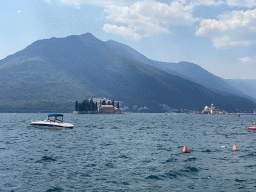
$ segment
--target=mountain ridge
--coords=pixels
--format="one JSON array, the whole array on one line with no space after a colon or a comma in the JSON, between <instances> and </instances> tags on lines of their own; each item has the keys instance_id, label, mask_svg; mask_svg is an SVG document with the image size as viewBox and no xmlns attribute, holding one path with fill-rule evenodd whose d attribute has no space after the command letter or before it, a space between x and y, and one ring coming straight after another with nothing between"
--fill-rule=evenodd
<instances>
[{"instance_id":1,"label":"mountain ridge","mask_svg":"<svg viewBox=\"0 0 256 192\"><path fill-rule=\"evenodd\" d=\"M165 104L173 108L193 109L202 110L204 106L213 102L222 109L229 111L233 111L237 108L248 111L256 107L254 102L248 99L228 93L219 93L181 76L176 72L165 71L134 58L131 53L125 54L118 52L107 43L98 39L91 34L87 33L82 35L74 35L62 38L54 38L36 41L22 50L0 61L0 74L6 74L0 77L0 89L3 90L0 94L0 98L8 104L0 104L0 111L5 111L9 108L12 111L34 111L38 112L49 111L72 111L76 100L80 101L90 97L108 97L112 99L123 101L131 108L135 105L149 107L148 112L164 112L159 105ZM141 58L140 53L136 57Z\"/></svg>"},{"instance_id":2,"label":"mountain ridge","mask_svg":"<svg viewBox=\"0 0 256 192\"><path fill-rule=\"evenodd\" d=\"M180 61L179 63L164 62L156 61L149 59L145 56L135 50L127 45L117 42L113 40L108 40L106 43L113 49L117 52L125 55L141 62L143 62L160 69L182 77L203 85L207 87L216 90L214 91L226 92L239 95L239 96L246 97L255 101L256 101L256 98L254 99L248 95L244 94L241 90L235 88L230 84L228 83L223 79L219 77L214 75L196 64L184 61Z\"/></svg>"}]
</instances>

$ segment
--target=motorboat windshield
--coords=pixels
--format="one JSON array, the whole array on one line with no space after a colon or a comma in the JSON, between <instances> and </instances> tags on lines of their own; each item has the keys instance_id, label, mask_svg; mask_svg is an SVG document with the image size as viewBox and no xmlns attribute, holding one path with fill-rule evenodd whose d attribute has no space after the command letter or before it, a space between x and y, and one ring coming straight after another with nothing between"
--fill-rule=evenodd
<instances>
[{"instance_id":1,"label":"motorboat windshield","mask_svg":"<svg viewBox=\"0 0 256 192\"><path fill-rule=\"evenodd\" d=\"M49 114L48 116L48 120L54 122L63 122L63 115L61 114Z\"/></svg>"}]
</instances>

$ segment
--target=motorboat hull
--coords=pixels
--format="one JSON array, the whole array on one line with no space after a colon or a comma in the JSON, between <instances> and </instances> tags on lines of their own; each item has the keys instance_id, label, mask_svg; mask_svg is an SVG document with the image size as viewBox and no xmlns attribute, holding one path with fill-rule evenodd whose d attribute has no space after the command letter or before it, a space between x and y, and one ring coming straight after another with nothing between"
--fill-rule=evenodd
<instances>
[{"instance_id":1,"label":"motorboat hull","mask_svg":"<svg viewBox=\"0 0 256 192\"><path fill-rule=\"evenodd\" d=\"M34 127L44 129L61 129L66 128L71 129L75 126L73 124L61 122L60 123L56 122L40 121L36 122L31 122L30 124Z\"/></svg>"},{"instance_id":2,"label":"motorboat hull","mask_svg":"<svg viewBox=\"0 0 256 192\"><path fill-rule=\"evenodd\" d=\"M252 130L256 130L256 127L248 127L248 129Z\"/></svg>"}]
</instances>

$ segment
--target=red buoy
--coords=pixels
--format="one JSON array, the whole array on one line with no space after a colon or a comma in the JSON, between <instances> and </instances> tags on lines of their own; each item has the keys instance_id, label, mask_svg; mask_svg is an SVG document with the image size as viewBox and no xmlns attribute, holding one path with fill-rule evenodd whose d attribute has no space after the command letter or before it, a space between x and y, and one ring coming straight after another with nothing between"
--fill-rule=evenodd
<instances>
[{"instance_id":1,"label":"red buoy","mask_svg":"<svg viewBox=\"0 0 256 192\"><path fill-rule=\"evenodd\" d=\"M233 151L237 151L238 149L236 145L233 146Z\"/></svg>"},{"instance_id":2,"label":"red buoy","mask_svg":"<svg viewBox=\"0 0 256 192\"><path fill-rule=\"evenodd\" d=\"M182 152L185 153L190 153L189 149L185 146L187 145L184 145Z\"/></svg>"}]
</instances>

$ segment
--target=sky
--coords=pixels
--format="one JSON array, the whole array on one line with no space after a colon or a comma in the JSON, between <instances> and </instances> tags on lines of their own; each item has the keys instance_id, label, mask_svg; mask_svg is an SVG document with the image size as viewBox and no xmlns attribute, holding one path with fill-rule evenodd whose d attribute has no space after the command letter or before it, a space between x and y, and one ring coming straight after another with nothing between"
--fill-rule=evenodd
<instances>
[{"instance_id":1,"label":"sky","mask_svg":"<svg viewBox=\"0 0 256 192\"><path fill-rule=\"evenodd\" d=\"M60 38L72 35L80 35L89 32L102 41L113 40L123 43L133 48L148 58L156 61L173 62L187 61L198 65L217 76L227 79L256 79L256 38L256 0L139 0L36 0L1 0L0 5L0 60L23 49L35 41L42 39L48 39L54 37Z\"/></svg>"}]
</instances>

